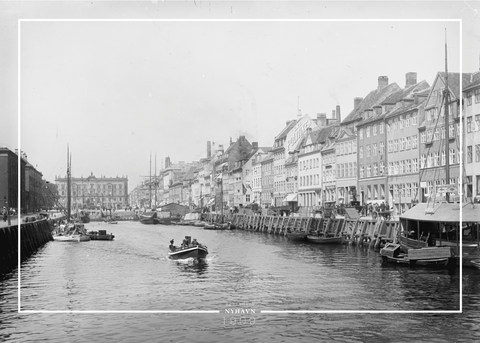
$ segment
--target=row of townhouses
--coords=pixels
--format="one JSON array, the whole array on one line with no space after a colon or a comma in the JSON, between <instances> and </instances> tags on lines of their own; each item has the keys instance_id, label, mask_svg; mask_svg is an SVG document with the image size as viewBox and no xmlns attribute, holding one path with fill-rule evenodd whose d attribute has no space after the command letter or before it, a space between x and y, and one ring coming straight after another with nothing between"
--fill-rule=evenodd
<instances>
[{"instance_id":1,"label":"row of townhouses","mask_svg":"<svg viewBox=\"0 0 480 343\"><path fill-rule=\"evenodd\" d=\"M263 208L271 206L289 206L294 210L313 211L327 202L342 203L384 201L400 213L418 202L425 202L446 187L450 187L449 200L458 200L462 195L472 202L480 198L480 73L450 73L438 72L431 86L426 80L418 81L416 72L408 72L403 87L383 76L378 77L378 86L363 97L354 98L353 110L341 121L340 106L333 110L330 118L324 113L320 113L314 118L298 113L296 118L287 122L270 147L261 147L241 136L226 149L220 146L212 151L212 144L207 141L207 157L197 162L172 164L167 159L164 170L135 188L130 195L130 203L137 206L150 207L173 202L191 207L228 208L256 203Z\"/></svg>"}]
</instances>

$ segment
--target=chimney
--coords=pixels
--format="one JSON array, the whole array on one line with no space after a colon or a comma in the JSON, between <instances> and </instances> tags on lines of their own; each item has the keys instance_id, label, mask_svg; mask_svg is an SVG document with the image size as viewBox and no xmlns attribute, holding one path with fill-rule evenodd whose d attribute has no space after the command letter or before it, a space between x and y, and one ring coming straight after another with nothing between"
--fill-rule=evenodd
<instances>
[{"instance_id":1,"label":"chimney","mask_svg":"<svg viewBox=\"0 0 480 343\"><path fill-rule=\"evenodd\" d=\"M301 109L298 109L297 118L297 119L301 119L302 116Z\"/></svg>"},{"instance_id":2,"label":"chimney","mask_svg":"<svg viewBox=\"0 0 480 343\"><path fill-rule=\"evenodd\" d=\"M340 109L340 105L336 105L336 117L338 122L341 122L341 116Z\"/></svg>"},{"instance_id":3,"label":"chimney","mask_svg":"<svg viewBox=\"0 0 480 343\"><path fill-rule=\"evenodd\" d=\"M207 158L210 158L211 156L211 142L209 141L207 141Z\"/></svg>"},{"instance_id":4,"label":"chimney","mask_svg":"<svg viewBox=\"0 0 480 343\"><path fill-rule=\"evenodd\" d=\"M415 85L417 82L417 73L415 72L410 72L406 73L406 84L405 88Z\"/></svg>"},{"instance_id":5,"label":"chimney","mask_svg":"<svg viewBox=\"0 0 480 343\"><path fill-rule=\"evenodd\" d=\"M378 79L378 90L380 90L388 86L388 76L379 76Z\"/></svg>"},{"instance_id":6,"label":"chimney","mask_svg":"<svg viewBox=\"0 0 480 343\"><path fill-rule=\"evenodd\" d=\"M332 119L335 119L336 117L336 111L334 110L332 110Z\"/></svg>"},{"instance_id":7,"label":"chimney","mask_svg":"<svg viewBox=\"0 0 480 343\"><path fill-rule=\"evenodd\" d=\"M321 128L326 126L327 124L326 113L317 113L317 126Z\"/></svg>"},{"instance_id":8,"label":"chimney","mask_svg":"<svg viewBox=\"0 0 480 343\"><path fill-rule=\"evenodd\" d=\"M222 154L224 153L224 150L223 145L218 145L218 150L216 150Z\"/></svg>"},{"instance_id":9,"label":"chimney","mask_svg":"<svg viewBox=\"0 0 480 343\"><path fill-rule=\"evenodd\" d=\"M255 150L259 149L258 148L258 142L252 142L252 148Z\"/></svg>"},{"instance_id":10,"label":"chimney","mask_svg":"<svg viewBox=\"0 0 480 343\"><path fill-rule=\"evenodd\" d=\"M361 97L355 97L354 100L354 109L358 108L358 107L363 100L363 98Z\"/></svg>"},{"instance_id":11,"label":"chimney","mask_svg":"<svg viewBox=\"0 0 480 343\"><path fill-rule=\"evenodd\" d=\"M230 137L230 146L233 144L232 137Z\"/></svg>"}]
</instances>

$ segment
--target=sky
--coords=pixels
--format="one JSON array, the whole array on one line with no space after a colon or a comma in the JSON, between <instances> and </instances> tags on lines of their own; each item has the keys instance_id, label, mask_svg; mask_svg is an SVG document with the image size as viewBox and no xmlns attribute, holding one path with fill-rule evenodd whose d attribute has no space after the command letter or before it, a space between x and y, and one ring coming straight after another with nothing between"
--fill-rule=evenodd
<instances>
[{"instance_id":1,"label":"sky","mask_svg":"<svg viewBox=\"0 0 480 343\"><path fill-rule=\"evenodd\" d=\"M207 141L227 146L241 135L261 146L272 146L276 135L283 129L287 120L295 119L299 110L313 118L319 113L330 115L338 104L344 119L352 109L355 97L364 97L377 86L378 76L385 76L403 88L407 72L417 72L417 81L432 83L437 72L445 70L445 37L447 41L449 72L472 72L479 69L478 12L467 2L452 9L452 2L437 2L438 9L432 10L431 2L414 2L415 15L392 2L378 3L370 15L358 10L354 16L344 9L364 8L357 2L328 3L332 13L329 17L315 3L288 4L283 10L268 12L270 4L247 3L226 5L214 2L197 9L181 12L178 8L155 2L92 3L96 11L89 10L85 4L26 3L22 5L0 4L0 19L6 19L8 24L0 29L0 43L8 48L0 56L0 72L6 76L0 79L1 112L4 124L0 126L0 145L22 149L48 182L65 175L67 144L72 153L72 176L128 176L130 191L148 176L155 168L160 169L166 156L173 161L197 161L206 156ZM430 21L438 17L463 21ZM373 18L401 20L372 21ZM462 33L463 51L459 50ZM162 15L152 14L156 8Z\"/></svg>"}]
</instances>

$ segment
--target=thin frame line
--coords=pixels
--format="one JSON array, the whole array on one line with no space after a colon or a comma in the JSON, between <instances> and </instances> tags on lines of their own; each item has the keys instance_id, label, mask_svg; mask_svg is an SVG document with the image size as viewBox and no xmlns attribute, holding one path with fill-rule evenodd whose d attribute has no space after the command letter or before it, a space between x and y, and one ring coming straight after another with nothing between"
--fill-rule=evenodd
<instances>
[{"instance_id":1,"label":"thin frame line","mask_svg":"<svg viewBox=\"0 0 480 343\"><path fill-rule=\"evenodd\" d=\"M20 73L21 23L24 22L153 22L151 21L160 22L368 22L457 22L460 24L460 81L460 98L462 98L462 73L463 75L462 52L462 19L18 19L18 128L18 140L19 152L21 147L20 142L20 110L21 106L20 97ZM411 313L415 314L422 313L462 313L463 298L462 285L463 270L462 255L462 239L460 236L460 271L459 275L460 279L459 287L460 303L460 310L432 311L415 310L397 311L373 310L330 310L280 311L260 310L260 313L270 314L281 313L334 313L338 314L345 313L357 313L364 314L369 313L373 314L380 313ZM221 311L140 311L121 311L92 311L88 310L68 311L49 311L21 310L21 286L20 281L21 277L20 248L20 213L18 213L18 311L20 313L214 313L218 314ZM20 185L21 176L20 169L21 164L19 154L18 173L18 184ZM17 202L20 206L20 197L21 187L18 187L18 200ZM460 205L460 217L462 213L462 209ZM462 223L462 218L460 218L460 226Z\"/></svg>"}]
</instances>

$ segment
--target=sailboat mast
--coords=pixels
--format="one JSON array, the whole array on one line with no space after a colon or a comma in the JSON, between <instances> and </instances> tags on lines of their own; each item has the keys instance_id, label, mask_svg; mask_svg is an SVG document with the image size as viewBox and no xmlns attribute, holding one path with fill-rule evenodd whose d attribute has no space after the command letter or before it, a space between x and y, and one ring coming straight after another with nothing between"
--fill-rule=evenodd
<instances>
[{"instance_id":1,"label":"sailboat mast","mask_svg":"<svg viewBox=\"0 0 480 343\"><path fill-rule=\"evenodd\" d=\"M71 213L71 189L70 170L70 158L69 147L67 144L67 222L70 221Z\"/></svg>"},{"instance_id":2,"label":"sailboat mast","mask_svg":"<svg viewBox=\"0 0 480 343\"><path fill-rule=\"evenodd\" d=\"M157 177L156 173L157 169L157 157L155 152L155 172L154 176L155 188L155 209L157 206Z\"/></svg>"},{"instance_id":3,"label":"sailboat mast","mask_svg":"<svg viewBox=\"0 0 480 343\"><path fill-rule=\"evenodd\" d=\"M149 208L151 208L152 199L151 190L151 163L152 165L151 160L151 151L150 154L150 162L149 179Z\"/></svg>"},{"instance_id":4,"label":"sailboat mast","mask_svg":"<svg viewBox=\"0 0 480 343\"><path fill-rule=\"evenodd\" d=\"M447 54L447 47L446 32L446 28L445 31L445 80L444 99L445 113L444 111L445 117L445 143L446 141L445 147L446 151L445 152L446 161L445 180L447 186L450 182L450 162L449 127L449 94L448 77ZM446 192L446 201L449 202L449 194L450 193Z\"/></svg>"}]
</instances>

